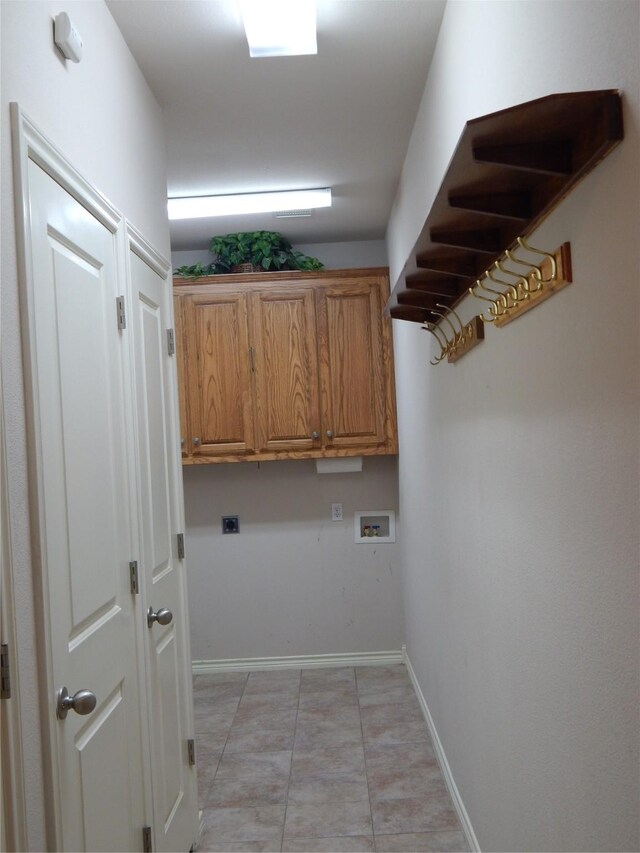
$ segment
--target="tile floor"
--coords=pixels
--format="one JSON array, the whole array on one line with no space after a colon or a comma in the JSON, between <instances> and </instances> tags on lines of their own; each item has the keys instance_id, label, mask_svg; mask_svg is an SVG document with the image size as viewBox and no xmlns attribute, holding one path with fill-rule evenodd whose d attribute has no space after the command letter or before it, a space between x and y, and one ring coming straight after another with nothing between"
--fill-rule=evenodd
<instances>
[{"instance_id":1,"label":"tile floor","mask_svg":"<svg viewBox=\"0 0 640 853\"><path fill-rule=\"evenodd\" d=\"M413 688L403 665L199 675L194 678L195 714L200 806L203 810L204 830L199 851L402 851L464 851L468 849L441 774Z\"/></svg>"}]
</instances>

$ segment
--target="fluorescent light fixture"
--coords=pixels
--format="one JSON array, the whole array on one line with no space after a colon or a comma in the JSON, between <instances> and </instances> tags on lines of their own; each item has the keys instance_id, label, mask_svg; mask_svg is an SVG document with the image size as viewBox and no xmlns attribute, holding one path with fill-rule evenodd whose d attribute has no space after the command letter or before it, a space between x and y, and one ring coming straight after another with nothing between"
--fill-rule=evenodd
<instances>
[{"instance_id":1,"label":"fluorescent light fixture","mask_svg":"<svg viewBox=\"0 0 640 853\"><path fill-rule=\"evenodd\" d=\"M251 57L257 58L264 57L302 55L317 54L315 0L240 0L242 17Z\"/></svg>"},{"instance_id":2,"label":"fluorescent light fixture","mask_svg":"<svg viewBox=\"0 0 640 853\"><path fill-rule=\"evenodd\" d=\"M168 214L170 220L199 218L257 213L283 212L291 210L331 207L331 188L283 191L214 196L176 198L168 198Z\"/></svg>"}]
</instances>

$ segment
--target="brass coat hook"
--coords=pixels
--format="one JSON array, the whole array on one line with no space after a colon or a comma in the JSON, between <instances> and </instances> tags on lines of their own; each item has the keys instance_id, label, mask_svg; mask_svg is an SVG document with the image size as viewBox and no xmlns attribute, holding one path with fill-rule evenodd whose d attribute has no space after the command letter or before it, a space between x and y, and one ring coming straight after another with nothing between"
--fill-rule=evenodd
<instances>
[{"instance_id":1,"label":"brass coat hook","mask_svg":"<svg viewBox=\"0 0 640 853\"><path fill-rule=\"evenodd\" d=\"M540 272L540 281L544 284L550 283L557 277L557 262L554 254L545 251L531 246L522 237L518 237L517 240L518 244L527 251L545 256L550 260L551 266L551 276L547 279L543 279L540 267L534 267Z\"/></svg>"},{"instance_id":2,"label":"brass coat hook","mask_svg":"<svg viewBox=\"0 0 640 853\"><path fill-rule=\"evenodd\" d=\"M504 258L503 258L495 262L494 266L502 273L505 275L511 276L517 280L514 286L516 291L518 302L523 299L528 299L530 293L528 280L526 276L520 273L508 269L503 266Z\"/></svg>"},{"instance_id":3,"label":"brass coat hook","mask_svg":"<svg viewBox=\"0 0 640 853\"><path fill-rule=\"evenodd\" d=\"M452 323L448 321L454 330L455 335L454 340L457 346L458 343L463 343L465 339L464 332L464 326L458 315L453 308L440 303L436 303L436 307L442 308L444 310L455 317L460 327L460 331L458 333Z\"/></svg>"},{"instance_id":4,"label":"brass coat hook","mask_svg":"<svg viewBox=\"0 0 640 853\"><path fill-rule=\"evenodd\" d=\"M508 310L509 304L506 294L502 291L491 288L485 282L485 278L482 277L476 281L474 287L479 287L484 290L497 296L498 296L498 300L490 300L502 305L503 309L499 313ZM483 276L487 276L487 271L484 272ZM477 292L475 295L478 296Z\"/></svg>"},{"instance_id":5,"label":"brass coat hook","mask_svg":"<svg viewBox=\"0 0 640 853\"><path fill-rule=\"evenodd\" d=\"M512 263L526 267L528 271L528 275L523 275L523 286L526 292L529 294L539 291L543 285L541 272L538 267L529 263L516 258L510 250L506 250L505 255ZM530 277L537 280L538 284L536 288L532 288L529 276Z\"/></svg>"},{"instance_id":6,"label":"brass coat hook","mask_svg":"<svg viewBox=\"0 0 640 853\"><path fill-rule=\"evenodd\" d=\"M490 303L491 306L490 311L492 316L487 317L483 314L479 315L484 323L494 322L502 312L499 308L497 302L476 292L476 289L479 285L479 281L476 281L474 285L469 288L469 293L477 298Z\"/></svg>"},{"instance_id":7,"label":"brass coat hook","mask_svg":"<svg viewBox=\"0 0 640 853\"><path fill-rule=\"evenodd\" d=\"M430 360L430 364L435 365L439 364L448 354L449 350L449 342L445 335L445 343L444 345L435 330L439 327L426 321L422 327L422 329L430 332L437 340L441 350L440 355Z\"/></svg>"},{"instance_id":8,"label":"brass coat hook","mask_svg":"<svg viewBox=\"0 0 640 853\"><path fill-rule=\"evenodd\" d=\"M519 291L512 283L496 278L492 273L492 267L486 271L486 273L489 279L495 283L503 285L509 289L505 292L503 294L507 302L507 308L511 307L508 303L509 296L511 299L514 306L520 301ZM483 285L486 290L487 288Z\"/></svg>"},{"instance_id":9,"label":"brass coat hook","mask_svg":"<svg viewBox=\"0 0 640 853\"><path fill-rule=\"evenodd\" d=\"M455 347L459 341L459 335L456 329L446 315L431 309L431 313L435 315L440 317L446 321L451 328L453 332L453 339L450 344L451 347ZM437 306L440 307L445 307L443 306Z\"/></svg>"}]
</instances>

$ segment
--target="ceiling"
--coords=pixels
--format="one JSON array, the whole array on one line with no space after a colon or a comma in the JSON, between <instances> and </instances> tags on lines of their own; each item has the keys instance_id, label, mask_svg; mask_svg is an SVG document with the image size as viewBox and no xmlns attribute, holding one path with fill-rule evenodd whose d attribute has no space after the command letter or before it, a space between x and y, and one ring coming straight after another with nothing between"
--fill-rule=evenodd
<instances>
[{"instance_id":1,"label":"ceiling","mask_svg":"<svg viewBox=\"0 0 640 853\"><path fill-rule=\"evenodd\" d=\"M246 230L277 230L297 244L382 239L442 18L445 0L317 0L318 56L250 59L239 13L231 0L106 0L110 10L163 111L167 145L169 197L332 186L334 204L305 218L277 218L272 214L207 218L171 222L172 250L207 249L211 235Z\"/></svg>"}]
</instances>

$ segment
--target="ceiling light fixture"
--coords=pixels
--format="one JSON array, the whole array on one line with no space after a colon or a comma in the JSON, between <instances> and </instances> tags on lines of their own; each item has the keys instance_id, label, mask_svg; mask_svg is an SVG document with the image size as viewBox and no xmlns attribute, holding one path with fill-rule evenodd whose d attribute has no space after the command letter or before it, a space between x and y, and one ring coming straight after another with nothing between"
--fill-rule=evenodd
<instances>
[{"instance_id":1,"label":"ceiling light fixture","mask_svg":"<svg viewBox=\"0 0 640 853\"><path fill-rule=\"evenodd\" d=\"M240 0L241 13L251 57L257 58L266 57L317 54L315 0Z\"/></svg>"},{"instance_id":2,"label":"ceiling light fixture","mask_svg":"<svg viewBox=\"0 0 640 853\"><path fill-rule=\"evenodd\" d=\"M170 220L186 219L257 213L268 213L304 209L330 207L332 202L331 188L322 188L318 189L282 191L215 196L168 198L168 215Z\"/></svg>"}]
</instances>

